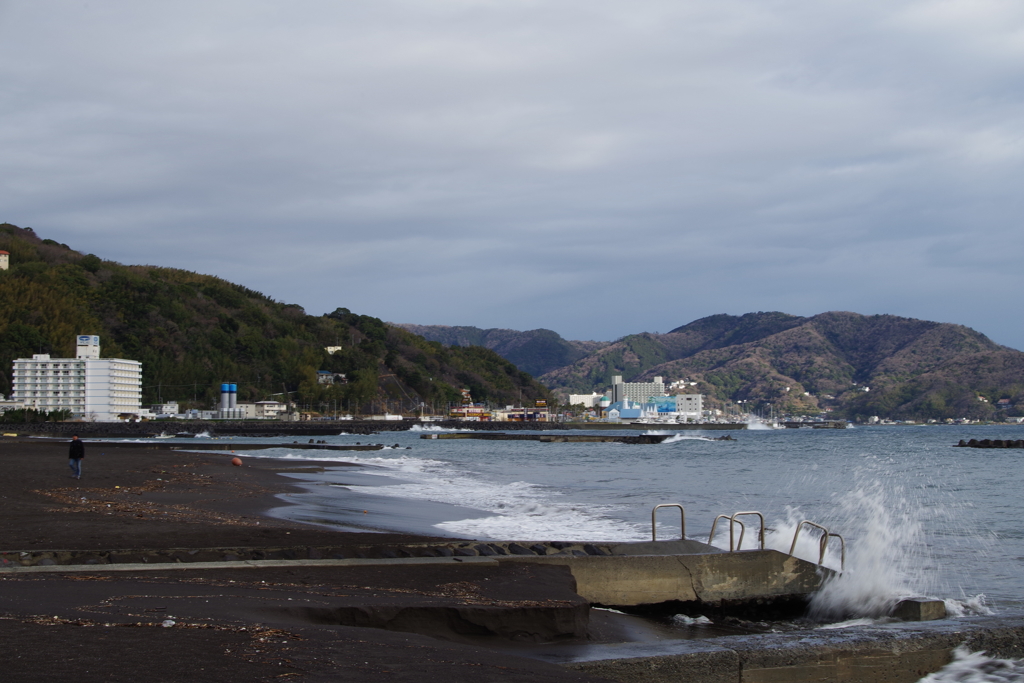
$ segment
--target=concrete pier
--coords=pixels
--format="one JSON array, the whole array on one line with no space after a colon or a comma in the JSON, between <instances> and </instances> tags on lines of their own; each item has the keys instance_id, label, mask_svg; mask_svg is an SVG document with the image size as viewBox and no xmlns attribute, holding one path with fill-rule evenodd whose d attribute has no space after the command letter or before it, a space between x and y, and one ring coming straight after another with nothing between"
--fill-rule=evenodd
<instances>
[{"instance_id":1,"label":"concrete pier","mask_svg":"<svg viewBox=\"0 0 1024 683\"><path fill-rule=\"evenodd\" d=\"M727 553L680 555L621 555L608 557L522 556L506 557L500 561L563 565L569 568L576 580L578 593L592 603L607 606L628 607L673 602L693 603L717 609L723 603L737 604L749 601L765 602L774 599L807 599L819 588L824 577L833 573L809 562L772 550L753 550Z\"/></svg>"},{"instance_id":2,"label":"concrete pier","mask_svg":"<svg viewBox=\"0 0 1024 683\"><path fill-rule=\"evenodd\" d=\"M451 433L424 434L419 438L430 440L470 439L496 441L535 441L543 443L619 443L636 445L641 444L659 444L671 437L667 434L646 434L631 436L603 435L553 434L509 434L498 432L476 432L470 433L457 432ZM732 440L732 437L725 437L721 440Z\"/></svg>"}]
</instances>

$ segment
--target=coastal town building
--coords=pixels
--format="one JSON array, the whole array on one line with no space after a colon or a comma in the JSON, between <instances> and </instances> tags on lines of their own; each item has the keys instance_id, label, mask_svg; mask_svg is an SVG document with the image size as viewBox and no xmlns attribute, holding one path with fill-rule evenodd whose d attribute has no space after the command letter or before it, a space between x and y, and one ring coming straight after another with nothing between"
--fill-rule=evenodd
<instances>
[{"instance_id":1,"label":"coastal town building","mask_svg":"<svg viewBox=\"0 0 1024 683\"><path fill-rule=\"evenodd\" d=\"M148 409L148 412L154 417L175 417L179 415L179 404L175 401L169 401L165 403L151 405Z\"/></svg>"},{"instance_id":2,"label":"coastal town building","mask_svg":"<svg viewBox=\"0 0 1024 683\"><path fill-rule=\"evenodd\" d=\"M552 416L549 408L544 401L537 401L534 406L506 406L504 410L495 410L493 417L494 421L511 422L548 422L552 420Z\"/></svg>"},{"instance_id":3,"label":"coastal town building","mask_svg":"<svg viewBox=\"0 0 1024 683\"><path fill-rule=\"evenodd\" d=\"M569 395L568 402L569 405L582 405L587 408L597 408L604 395L599 393L593 393L591 394L575 394Z\"/></svg>"},{"instance_id":4,"label":"coastal town building","mask_svg":"<svg viewBox=\"0 0 1024 683\"><path fill-rule=\"evenodd\" d=\"M256 402L238 402L235 409L242 416L237 419L255 419L259 420L268 419L278 419L282 414L287 412L288 405L277 401L258 401Z\"/></svg>"},{"instance_id":5,"label":"coastal town building","mask_svg":"<svg viewBox=\"0 0 1024 683\"><path fill-rule=\"evenodd\" d=\"M605 411L605 420L615 422L622 420L651 420L658 417L658 408L656 404L646 402L642 403L625 399L620 401L612 402Z\"/></svg>"},{"instance_id":6,"label":"coastal town building","mask_svg":"<svg viewBox=\"0 0 1024 683\"><path fill-rule=\"evenodd\" d=\"M653 382L622 382L622 376L613 376L610 399L612 404L625 400L641 403L645 403L652 397L665 395L665 385L662 377L655 377Z\"/></svg>"},{"instance_id":7,"label":"coastal town building","mask_svg":"<svg viewBox=\"0 0 1024 683\"><path fill-rule=\"evenodd\" d=\"M120 420L139 416L141 412L141 363L133 360L112 358L100 359L100 337L93 335L79 335L76 340L76 358L53 358L48 354L39 354L13 361L12 399L21 402L26 408L43 411L69 410L73 418L103 422Z\"/></svg>"},{"instance_id":8,"label":"coastal town building","mask_svg":"<svg viewBox=\"0 0 1024 683\"><path fill-rule=\"evenodd\" d=\"M654 396L649 399L650 403L655 405L660 417L669 417L674 418L678 421L699 421L702 417L703 407L702 402L703 396L699 394L685 394L659 397Z\"/></svg>"},{"instance_id":9,"label":"coastal town building","mask_svg":"<svg viewBox=\"0 0 1024 683\"><path fill-rule=\"evenodd\" d=\"M25 407L23 403L19 400L5 398L4 395L0 394L0 414L13 410L19 410Z\"/></svg>"},{"instance_id":10,"label":"coastal town building","mask_svg":"<svg viewBox=\"0 0 1024 683\"><path fill-rule=\"evenodd\" d=\"M699 394L684 394L673 397L676 399L676 417L681 420L698 421L703 418L703 395Z\"/></svg>"},{"instance_id":11,"label":"coastal town building","mask_svg":"<svg viewBox=\"0 0 1024 683\"><path fill-rule=\"evenodd\" d=\"M0 250L0 270L9 270L9 252Z\"/></svg>"},{"instance_id":12,"label":"coastal town building","mask_svg":"<svg viewBox=\"0 0 1024 683\"><path fill-rule=\"evenodd\" d=\"M468 421L490 421L492 417L491 412L487 407L481 404L462 404L451 406L449 410L449 419Z\"/></svg>"},{"instance_id":13,"label":"coastal town building","mask_svg":"<svg viewBox=\"0 0 1024 683\"><path fill-rule=\"evenodd\" d=\"M329 371L321 371L317 371L317 382L321 385L347 384L348 381L345 373L336 373Z\"/></svg>"}]
</instances>

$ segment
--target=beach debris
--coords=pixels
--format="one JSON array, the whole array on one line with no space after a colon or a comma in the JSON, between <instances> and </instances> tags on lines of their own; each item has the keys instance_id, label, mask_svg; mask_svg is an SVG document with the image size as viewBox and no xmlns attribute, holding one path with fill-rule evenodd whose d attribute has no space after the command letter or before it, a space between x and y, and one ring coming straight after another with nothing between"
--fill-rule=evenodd
<instances>
[{"instance_id":1,"label":"beach debris","mask_svg":"<svg viewBox=\"0 0 1024 683\"><path fill-rule=\"evenodd\" d=\"M165 619L161 624L164 628L168 628L173 627L176 623L174 620L170 619Z\"/></svg>"},{"instance_id":2,"label":"beach debris","mask_svg":"<svg viewBox=\"0 0 1024 683\"><path fill-rule=\"evenodd\" d=\"M231 464L234 466L239 466L239 468L242 464L242 461L240 457L235 457L231 460Z\"/></svg>"}]
</instances>

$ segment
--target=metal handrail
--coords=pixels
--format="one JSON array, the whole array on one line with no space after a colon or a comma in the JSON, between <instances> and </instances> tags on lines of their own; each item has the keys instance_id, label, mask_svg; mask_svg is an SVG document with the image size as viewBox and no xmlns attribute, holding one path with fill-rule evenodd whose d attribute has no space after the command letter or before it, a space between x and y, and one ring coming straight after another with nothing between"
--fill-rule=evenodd
<instances>
[{"instance_id":1,"label":"metal handrail","mask_svg":"<svg viewBox=\"0 0 1024 683\"><path fill-rule=\"evenodd\" d=\"M845 545L845 541L840 534L830 532L827 536L833 536L839 539L841 546L841 571L845 571L845 558L846 554Z\"/></svg>"},{"instance_id":2,"label":"metal handrail","mask_svg":"<svg viewBox=\"0 0 1024 683\"><path fill-rule=\"evenodd\" d=\"M659 508L674 507L679 509L681 517L681 539L686 540L685 527L685 512L683 506L679 504L659 504L654 507L651 514L652 522L652 541L656 541L656 513Z\"/></svg>"},{"instance_id":3,"label":"metal handrail","mask_svg":"<svg viewBox=\"0 0 1024 683\"><path fill-rule=\"evenodd\" d=\"M739 545L741 545L745 534L745 525L740 520L732 520L729 515L720 514L714 520L709 537L708 545L712 545L713 540L718 520L724 518L730 520L730 525L733 522L740 525L741 531L739 541ZM733 552L731 533L730 535L730 552Z\"/></svg>"},{"instance_id":4,"label":"metal handrail","mask_svg":"<svg viewBox=\"0 0 1024 683\"><path fill-rule=\"evenodd\" d=\"M823 564L824 556L827 548L830 532L823 526L807 520L805 520L799 523L795 531L794 536L789 555L793 556L801 528L805 525L811 526L821 530L823 533L819 541L820 550L818 564L819 566ZM845 547L845 543L842 545Z\"/></svg>"},{"instance_id":5,"label":"metal handrail","mask_svg":"<svg viewBox=\"0 0 1024 683\"><path fill-rule=\"evenodd\" d=\"M732 548L733 527L732 523L737 522L736 517L743 515L755 515L759 517L760 523L759 540L760 538L760 549L765 550L765 523L763 514L757 511L741 511L733 514L730 518L730 547ZM737 550L741 549L743 536L742 533L736 548Z\"/></svg>"}]
</instances>

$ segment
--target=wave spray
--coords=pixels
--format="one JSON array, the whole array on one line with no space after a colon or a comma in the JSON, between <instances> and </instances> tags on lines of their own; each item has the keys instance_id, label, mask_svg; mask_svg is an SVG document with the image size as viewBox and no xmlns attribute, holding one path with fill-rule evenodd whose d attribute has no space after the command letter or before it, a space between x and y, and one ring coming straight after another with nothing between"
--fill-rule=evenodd
<instances>
[{"instance_id":1,"label":"wave spray","mask_svg":"<svg viewBox=\"0 0 1024 683\"><path fill-rule=\"evenodd\" d=\"M809 617L822 621L857 618L876 618L886 616L899 599L911 596L925 596L934 586L934 573L925 569L932 565L924 536L921 520L923 512L901 486L887 491L880 482L854 490L839 499L836 514L841 519L845 537L850 540L845 570L829 578L811 601ZM830 558L826 558L826 565L839 569L830 545Z\"/></svg>"}]
</instances>

